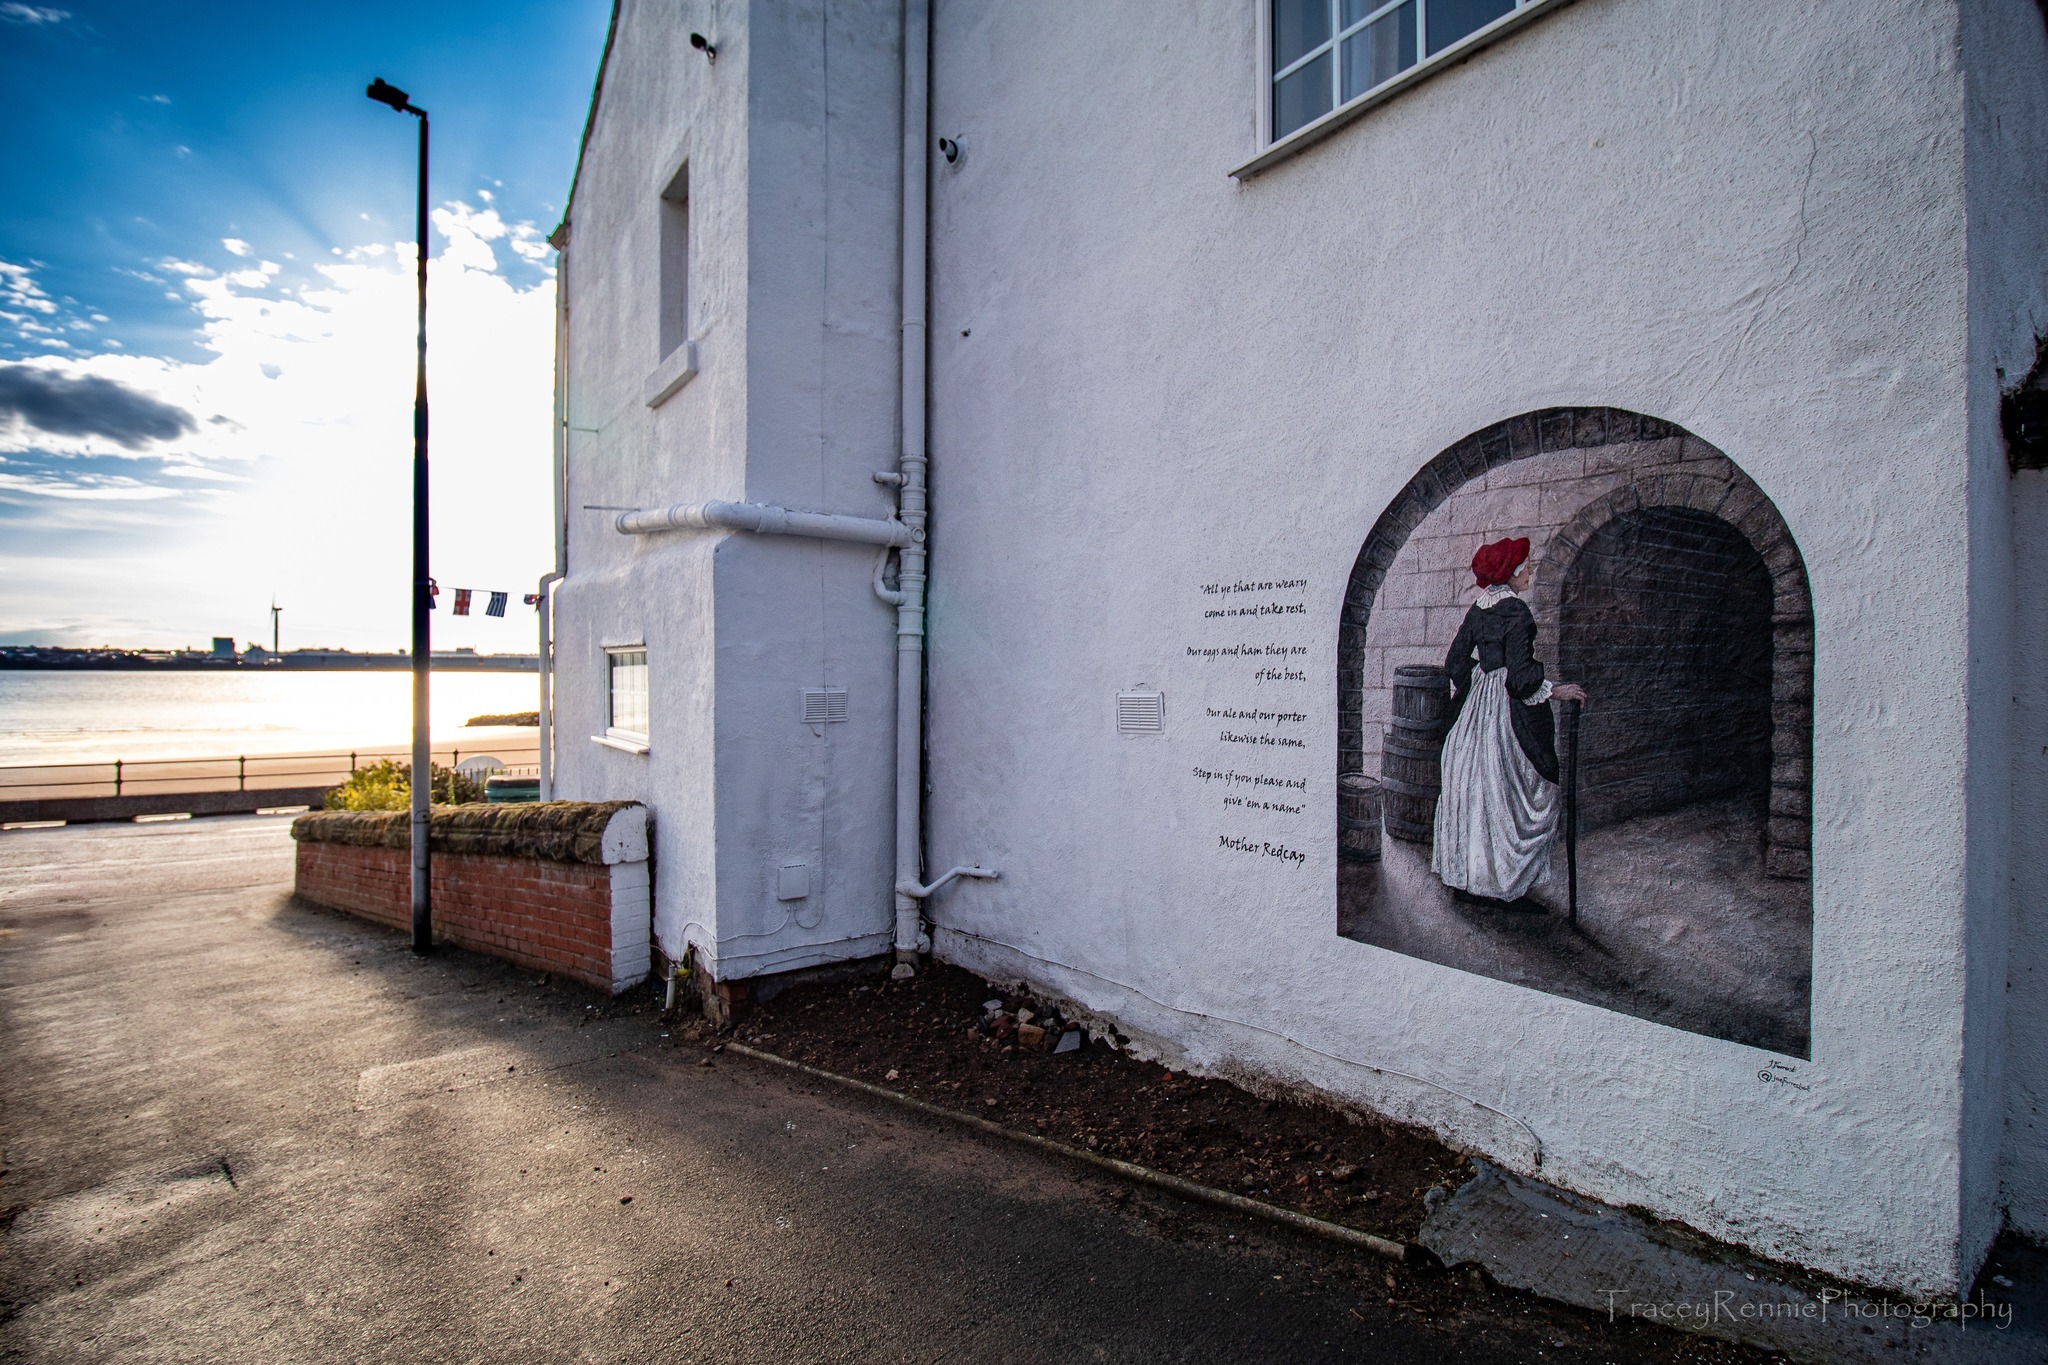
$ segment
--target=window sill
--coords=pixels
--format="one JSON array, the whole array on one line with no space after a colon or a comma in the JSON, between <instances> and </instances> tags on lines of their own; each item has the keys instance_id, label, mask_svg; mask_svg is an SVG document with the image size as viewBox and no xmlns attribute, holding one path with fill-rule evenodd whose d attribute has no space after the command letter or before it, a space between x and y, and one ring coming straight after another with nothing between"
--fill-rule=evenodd
<instances>
[{"instance_id":1,"label":"window sill","mask_svg":"<svg viewBox=\"0 0 2048 1365\"><path fill-rule=\"evenodd\" d=\"M630 738L623 735L594 735L590 737L594 743L626 753L643 756L649 753L649 744L645 738Z\"/></svg>"},{"instance_id":2,"label":"window sill","mask_svg":"<svg viewBox=\"0 0 2048 1365\"><path fill-rule=\"evenodd\" d=\"M697 374L697 342L693 339L682 342L651 372L643 383L643 398L645 405L657 409L690 381Z\"/></svg>"},{"instance_id":3,"label":"window sill","mask_svg":"<svg viewBox=\"0 0 2048 1365\"><path fill-rule=\"evenodd\" d=\"M1536 0L1530 4L1515 10L1341 106L1272 143L1265 151L1227 172L1230 176L1243 182L1329 136L1358 117L1547 14L1568 4L1572 0ZM1262 97L1271 101L1270 81Z\"/></svg>"}]
</instances>

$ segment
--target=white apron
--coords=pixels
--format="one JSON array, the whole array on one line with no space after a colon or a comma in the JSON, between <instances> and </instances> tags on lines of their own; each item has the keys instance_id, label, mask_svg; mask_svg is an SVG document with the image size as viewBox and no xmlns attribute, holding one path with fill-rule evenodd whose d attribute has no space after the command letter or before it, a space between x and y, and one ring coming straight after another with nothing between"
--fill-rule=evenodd
<instances>
[{"instance_id":1,"label":"white apron","mask_svg":"<svg viewBox=\"0 0 2048 1365\"><path fill-rule=\"evenodd\" d=\"M1505 667L1488 672L1475 672L1476 683L1444 741L1441 758L1441 793L1435 817L1432 868L1447 887L1482 896L1514 901L1548 878L1559 807L1559 787L1541 776L1515 738Z\"/></svg>"}]
</instances>

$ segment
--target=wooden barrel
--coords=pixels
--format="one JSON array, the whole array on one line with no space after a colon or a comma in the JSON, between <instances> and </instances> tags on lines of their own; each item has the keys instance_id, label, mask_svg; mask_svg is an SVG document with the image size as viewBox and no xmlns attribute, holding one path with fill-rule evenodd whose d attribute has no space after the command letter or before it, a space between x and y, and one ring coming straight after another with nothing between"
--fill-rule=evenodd
<instances>
[{"instance_id":1,"label":"wooden barrel","mask_svg":"<svg viewBox=\"0 0 2048 1365\"><path fill-rule=\"evenodd\" d=\"M1428 665L1406 665L1396 667L1392 698L1393 723L1418 741L1434 738L1440 740L1449 723L1451 686L1448 676L1441 667Z\"/></svg>"},{"instance_id":2,"label":"wooden barrel","mask_svg":"<svg viewBox=\"0 0 2048 1365\"><path fill-rule=\"evenodd\" d=\"M1436 808L1441 788L1440 767L1441 737L1422 743L1409 742L1404 732L1389 726L1383 739L1381 785L1383 805L1383 823L1386 833L1410 842L1425 843L1432 841Z\"/></svg>"},{"instance_id":3,"label":"wooden barrel","mask_svg":"<svg viewBox=\"0 0 2048 1365\"><path fill-rule=\"evenodd\" d=\"M1394 740L1402 744L1420 748L1439 749L1448 730L1440 723L1427 723L1417 722L1395 717L1386 728L1385 733Z\"/></svg>"},{"instance_id":4,"label":"wooden barrel","mask_svg":"<svg viewBox=\"0 0 2048 1365\"><path fill-rule=\"evenodd\" d=\"M1377 780L1363 773L1345 773L1338 777L1338 840L1340 858L1356 862L1377 862L1381 855L1381 788Z\"/></svg>"}]
</instances>

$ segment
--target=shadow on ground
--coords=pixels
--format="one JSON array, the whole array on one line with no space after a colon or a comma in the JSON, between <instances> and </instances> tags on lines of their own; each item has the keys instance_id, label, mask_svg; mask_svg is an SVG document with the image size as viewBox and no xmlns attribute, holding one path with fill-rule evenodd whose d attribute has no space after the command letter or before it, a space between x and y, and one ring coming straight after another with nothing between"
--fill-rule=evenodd
<instances>
[{"instance_id":1,"label":"shadow on ground","mask_svg":"<svg viewBox=\"0 0 2048 1365\"><path fill-rule=\"evenodd\" d=\"M1615 1324L1437 1270L1402 1268L1310 1243L730 1060L676 1047L645 997L618 1003L462 952L416 958L399 935L291 902L285 821L256 817L165 826L81 828L0 835L0 1074L4 1078L0 1354L10 1360L466 1361L470 1360L883 1361L1720 1360L1761 1358L1643 1324Z\"/></svg>"}]
</instances>

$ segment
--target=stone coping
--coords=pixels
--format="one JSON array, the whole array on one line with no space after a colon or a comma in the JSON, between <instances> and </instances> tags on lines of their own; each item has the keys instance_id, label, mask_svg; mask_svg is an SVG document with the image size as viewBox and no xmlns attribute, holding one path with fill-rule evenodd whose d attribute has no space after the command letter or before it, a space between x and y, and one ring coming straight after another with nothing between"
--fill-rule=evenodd
<instances>
[{"instance_id":1,"label":"stone coping","mask_svg":"<svg viewBox=\"0 0 2048 1365\"><path fill-rule=\"evenodd\" d=\"M555 803L437 805L431 808L430 847L433 852L529 857L562 862L600 864L643 861L647 858L646 807L631 801ZM322 811L299 815L290 832L296 841L404 849L410 844L409 811Z\"/></svg>"}]
</instances>

